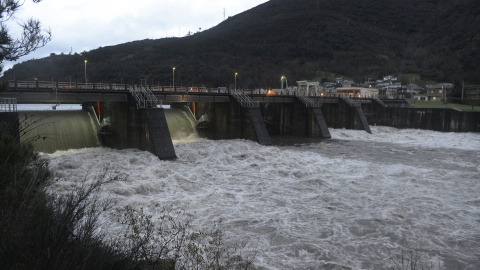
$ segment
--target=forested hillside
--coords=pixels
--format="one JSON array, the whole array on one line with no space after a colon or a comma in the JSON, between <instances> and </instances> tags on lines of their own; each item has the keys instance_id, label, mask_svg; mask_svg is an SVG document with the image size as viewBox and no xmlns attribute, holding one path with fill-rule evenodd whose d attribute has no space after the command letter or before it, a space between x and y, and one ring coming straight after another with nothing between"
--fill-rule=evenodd
<instances>
[{"instance_id":1,"label":"forested hillside","mask_svg":"<svg viewBox=\"0 0 480 270\"><path fill-rule=\"evenodd\" d=\"M175 85L228 86L234 82L234 73L238 72L237 85L247 87L279 87L281 75L285 75L290 82L307 79L325 80L327 74L345 76L361 82L366 77L376 78L388 74L396 75L405 74L414 75L404 77L424 81L451 81L456 80L480 81L480 2L476 0L372 0L365 1L350 0L271 0L259 6L230 18L211 29L185 37L136 41L102 48L74 55L53 55L44 59L32 60L19 64L4 73L4 79L33 79L84 82L84 60L88 59L88 80L92 82L137 83L144 79L153 84L168 85L172 83L172 67L176 66L175 75Z\"/></svg>"}]
</instances>

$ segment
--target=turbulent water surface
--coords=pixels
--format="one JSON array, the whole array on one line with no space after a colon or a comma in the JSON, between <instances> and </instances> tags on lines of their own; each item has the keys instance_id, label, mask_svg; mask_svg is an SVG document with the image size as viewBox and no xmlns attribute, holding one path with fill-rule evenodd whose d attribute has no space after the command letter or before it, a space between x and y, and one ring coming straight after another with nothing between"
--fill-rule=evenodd
<instances>
[{"instance_id":1,"label":"turbulent water surface","mask_svg":"<svg viewBox=\"0 0 480 270\"><path fill-rule=\"evenodd\" d=\"M391 257L400 253L405 242L417 249L423 260L433 263L436 269L480 269L480 134L468 133L444 133L416 130L401 130L385 127L372 127L373 134L355 130L331 129L332 139L319 142L281 146L262 146L252 141L240 140L213 141L201 139L174 144L178 159L173 161L160 161L151 153L133 149L117 150L102 148L62 151L48 155L57 180L52 188L57 193L69 192L79 178L93 177L108 165L113 171L129 175L126 181L105 186L102 192L103 197L115 200L115 208L122 208L128 205L140 208L154 216L158 214L158 205L173 203L195 216L195 225L205 229L212 225L212 221L221 219L227 242L235 243L246 242L245 250L256 251L255 265L262 269L384 269L393 263ZM110 228L113 237L120 226L112 216L106 214L102 223Z\"/></svg>"}]
</instances>

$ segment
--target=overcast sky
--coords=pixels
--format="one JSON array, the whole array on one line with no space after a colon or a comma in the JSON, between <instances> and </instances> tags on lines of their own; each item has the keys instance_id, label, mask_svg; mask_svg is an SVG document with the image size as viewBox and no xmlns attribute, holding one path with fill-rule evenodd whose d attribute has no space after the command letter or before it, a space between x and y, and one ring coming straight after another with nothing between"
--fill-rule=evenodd
<instances>
[{"instance_id":1,"label":"overcast sky","mask_svg":"<svg viewBox=\"0 0 480 270\"><path fill-rule=\"evenodd\" d=\"M138 0L134 1L120 0L44 0L36 5L30 0L25 0L25 4L11 21L9 26L12 31L16 31L15 23L32 17L40 20L43 26L52 30L53 38L50 43L16 62L4 62L5 70L17 63L34 58L38 59L48 56L52 53L79 53L105 46L114 45L137 40L185 36L189 31L194 32L211 28L224 20L224 10L226 19L268 1L266 0Z\"/></svg>"}]
</instances>

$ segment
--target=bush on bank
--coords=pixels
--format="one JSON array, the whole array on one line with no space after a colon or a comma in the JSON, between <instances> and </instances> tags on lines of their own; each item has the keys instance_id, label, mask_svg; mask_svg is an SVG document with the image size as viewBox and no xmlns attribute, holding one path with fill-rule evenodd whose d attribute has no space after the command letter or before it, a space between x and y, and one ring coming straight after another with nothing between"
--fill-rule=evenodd
<instances>
[{"instance_id":1,"label":"bush on bank","mask_svg":"<svg viewBox=\"0 0 480 270\"><path fill-rule=\"evenodd\" d=\"M84 179L79 181L80 185L65 196L50 195L47 190L52 180L47 161L34 152L31 144L22 144L15 138L5 132L5 125L0 124L0 264L3 269L223 269L253 269L252 260L245 259L233 253L224 246L221 231L215 229L210 232L194 232L189 226L189 222L182 222L166 214L159 220L152 220L151 216L144 215L141 211L131 208L124 209L120 214L121 221L125 226L125 239L107 241L102 234L97 233L99 215L111 206L111 202L100 200L97 195L102 185L122 180L122 176L112 175L106 170L88 185Z\"/></svg>"},{"instance_id":2,"label":"bush on bank","mask_svg":"<svg viewBox=\"0 0 480 270\"><path fill-rule=\"evenodd\" d=\"M46 190L51 180L47 162L39 157L33 150L32 145L19 143L12 137L2 132L0 139L0 263L4 269L132 269L134 265L128 261L128 257L106 245L94 233L95 213L89 211L95 210L99 206L88 206L87 198L94 190L85 188L84 193L72 193L68 196L56 200L47 194Z\"/></svg>"}]
</instances>

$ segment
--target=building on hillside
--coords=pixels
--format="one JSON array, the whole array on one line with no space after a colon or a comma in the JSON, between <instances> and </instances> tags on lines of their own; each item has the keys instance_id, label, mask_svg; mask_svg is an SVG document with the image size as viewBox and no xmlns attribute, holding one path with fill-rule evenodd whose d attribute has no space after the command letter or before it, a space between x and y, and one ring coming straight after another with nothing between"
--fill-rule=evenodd
<instances>
[{"instance_id":1,"label":"building on hillside","mask_svg":"<svg viewBox=\"0 0 480 270\"><path fill-rule=\"evenodd\" d=\"M406 87L406 94L407 98L413 98L415 96L420 94L424 92L425 89L424 88L419 86L416 84L408 84Z\"/></svg>"},{"instance_id":2,"label":"building on hillside","mask_svg":"<svg viewBox=\"0 0 480 270\"><path fill-rule=\"evenodd\" d=\"M480 85L465 85L464 88L465 95L463 95L467 98L476 99L480 98Z\"/></svg>"},{"instance_id":3,"label":"building on hillside","mask_svg":"<svg viewBox=\"0 0 480 270\"><path fill-rule=\"evenodd\" d=\"M383 81L388 81L393 82L398 80L397 77L396 77L390 75L386 75L388 76L384 76Z\"/></svg>"},{"instance_id":4,"label":"building on hillside","mask_svg":"<svg viewBox=\"0 0 480 270\"><path fill-rule=\"evenodd\" d=\"M363 83L362 85L361 83L362 87L374 87L376 85L376 81L372 78L367 78Z\"/></svg>"},{"instance_id":5,"label":"building on hillside","mask_svg":"<svg viewBox=\"0 0 480 270\"><path fill-rule=\"evenodd\" d=\"M361 92L359 88L351 87L340 87L336 89L336 94L340 96L348 97L353 98L357 98L361 97Z\"/></svg>"},{"instance_id":6,"label":"building on hillside","mask_svg":"<svg viewBox=\"0 0 480 270\"><path fill-rule=\"evenodd\" d=\"M376 84L376 88L380 89L379 90L379 97L382 98L387 99L391 99L402 98L401 96L402 90L402 86L400 82L393 83L389 82L382 82Z\"/></svg>"},{"instance_id":7,"label":"building on hillside","mask_svg":"<svg viewBox=\"0 0 480 270\"><path fill-rule=\"evenodd\" d=\"M406 98L406 86L402 86L401 82L396 77L389 75L383 77L383 80L376 80L375 83L375 88L379 89L378 96L379 98L388 99Z\"/></svg>"},{"instance_id":8,"label":"building on hillside","mask_svg":"<svg viewBox=\"0 0 480 270\"><path fill-rule=\"evenodd\" d=\"M347 80L345 80L342 77L336 78L336 83L342 86L339 87L342 87L347 88L352 87L353 83L353 81Z\"/></svg>"},{"instance_id":9,"label":"building on hillside","mask_svg":"<svg viewBox=\"0 0 480 270\"><path fill-rule=\"evenodd\" d=\"M367 98L377 98L379 93L379 90L377 88L363 87L359 87L360 93L361 96Z\"/></svg>"},{"instance_id":10,"label":"building on hillside","mask_svg":"<svg viewBox=\"0 0 480 270\"><path fill-rule=\"evenodd\" d=\"M323 90L327 93L335 94L336 93L336 89L337 87L341 87L341 84L337 84L336 82L326 82L322 84Z\"/></svg>"},{"instance_id":11,"label":"building on hillside","mask_svg":"<svg viewBox=\"0 0 480 270\"><path fill-rule=\"evenodd\" d=\"M428 100L428 98L426 94L416 94L418 95L414 95L412 98L415 100L419 100L426 101Z\"/></svg>"},{"instance_id":12,"label":"building on hillside","mask_svg":"<svg viewBox=\"0 0 480 270\"><path fill-rule=\"evenodd\" d=\"M378 97L378 93L379 93L378 89L374 88L358 87L338 87L336 90L336 94L341 96L345 96L355 98L374 98Z\"/></svg>"},{"instance_id":13,"label":"building on hillside","mask_svg":"<svg viewBox=\"0 0 480 270\"><path fill-rule=\"evenodd\" d=\"M445 100L447 95L447 91L452 90L453 88L453 84L449 83L439 83L441 84L429 85L425 85L427 92L426 94L429 101L439 101L437 100L443 101Z\"/></svg>"}]
</instances>

